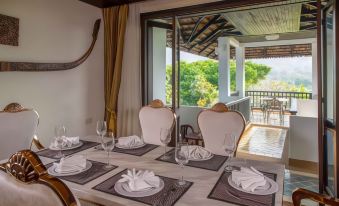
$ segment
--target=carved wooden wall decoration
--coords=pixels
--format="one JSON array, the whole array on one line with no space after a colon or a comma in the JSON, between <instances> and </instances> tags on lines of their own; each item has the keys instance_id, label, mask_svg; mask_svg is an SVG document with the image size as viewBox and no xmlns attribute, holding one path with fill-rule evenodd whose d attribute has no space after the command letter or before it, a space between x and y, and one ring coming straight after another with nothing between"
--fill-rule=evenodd
<instances>
[{"instance_id":1,"label":"carved wooden wall decoration","mask_svg":"<svg viewBox=\"0 0 339 206\"><path fill-rule=\"evenodd\" d=\"M17 18L12 17L0 14L0 44L15 46L18 46L19 28L19 19Z\"/></svg>"},{"instance_id":2,"label":"carved wooden wall decoration","mask_svg":"<svg viewBox=\"0 0 339 206\"><path fill-rule=\"evenodd\" d=\"M91 53L94 47L98 34L100 27L101 19L97 19L94 25L92 36L92 42L89 48L84 55L83 55L78 59L74 61L66 63L45 63L23 62L10 62L0 61L0 72L7 71L30 71L34 72L45 71L56 71L73 69L83 63L88 57Z\"/></svg>"}]
</instances>

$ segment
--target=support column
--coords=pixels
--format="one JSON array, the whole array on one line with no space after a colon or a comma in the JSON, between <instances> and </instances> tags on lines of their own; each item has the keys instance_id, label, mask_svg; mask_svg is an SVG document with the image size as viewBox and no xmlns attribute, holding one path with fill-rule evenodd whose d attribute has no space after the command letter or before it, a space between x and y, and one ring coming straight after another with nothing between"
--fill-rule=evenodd
<instances>
[{"instance_id":1,"label":"support column","mask_svg":"<svg viewBox=\"0 0 339 206\"><path fill-rule=\"evenodd\" d=\"M245 97L245 47L237 47L235 48L236 60L236 91L240 92L239 93L239 96L240 98Z\"/></svg>"},{"instance_id":2,"label":"support column","mask_svg":"<svg viewBox=\"0 0 339 206\"><path fill-rule=\"evenodd\" d=\"M312 44L312 98L315 99L317 98L318 94L318 90L317 71L317 44L318 43L314 42Z\"/></svg>"},{"instance_id":3,"label":"support column","mask_svg":"<svg viewBox=\"0 0 339 206\"><path fill-rule=\"evenodd\" d=\"M166 29L158 28L154 27L152 30L152 54L153 78L153 87L152 85L153 93L153 99L159 99L166 103L166 37Z\"/></svg>"},{"instance_id":4,"label":"support column","mask_svg":"<svg viewBox=\"0 0 339 206\"><path fill-rule=\"evenodd\" d=\"M226 37L219 37L218 40L218 46L217 51L219 63L218 74L218 78L219 102L223 102L226 103L230 94L230 61L229 63L230 57L230 42L228 38Z\"/></svg>"}]
</instances>

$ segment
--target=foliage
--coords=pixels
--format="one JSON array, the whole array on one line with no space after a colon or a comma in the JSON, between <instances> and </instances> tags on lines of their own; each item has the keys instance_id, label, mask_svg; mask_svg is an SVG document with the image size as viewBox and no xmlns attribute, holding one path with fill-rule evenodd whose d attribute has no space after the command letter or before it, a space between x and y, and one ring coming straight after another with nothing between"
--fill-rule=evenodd
<instances>
[{"instance_id":1,"label":"foliage","mask_svg":"<svg viewBox=\"0 0 339 206\"><path fill-rule=\"evenodd\" d=\"M300 92L309 92L309 91L302 83L300 84L292 84L288 82L284 81L280 81L264 80L255 85L251 85L253 86L249 87L249 90L254 90L273 91L281 91Z\"/></svg>"},{"instance_id":2,"label":"foliage","mask_svg":"<svg viewBox=\"0 0 339 206\"><path fill-rule=\"evenodd\" d=\"M207 60L205 61L200 61L189 63L182 61L180 63L180 104L183 105L199 106L203 107L212 105L218 101L218 62L214 60ZM267 75L271 70L271 68L265 65L257 64L250 61L245 61L245 87L247 88L265 79ZM171 72L172 70L169 64L166 69L166 101L169 105L171 102L172 89L171 84L172 79ZM235 61L230 60L230 67L231 91L235 91L236 87L236 66Z\"/></svg>"}]
</instances>

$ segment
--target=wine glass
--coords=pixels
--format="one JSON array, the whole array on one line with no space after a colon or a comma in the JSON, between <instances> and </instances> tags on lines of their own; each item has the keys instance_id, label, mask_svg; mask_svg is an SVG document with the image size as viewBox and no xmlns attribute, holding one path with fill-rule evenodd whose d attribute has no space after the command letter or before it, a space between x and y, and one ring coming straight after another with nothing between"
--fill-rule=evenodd
<instances>
[{"instance_id":1,"label":"wine glass","mask_svg":"<svg viewBox=\"0 0 339 206\"><path fill-rule=\"evenodd\" d=\"M188 144L183 142L178 142L175 148L175 159L178 164L179 164L182 169L182 174L185 173L184 172L184 165L186 165L189 161L189 155ZM177 185L182 186L183 186L187 183L186 182L183 177L183 175L181 176L181 179L177 181Z\"/></svg>"},{"instance_id":2,"label":"wine glass","mask_svg":"<svg viewBox=\"0 0 339 206\"><path fill-rule=\"evenodd\" d=\"M65 155L62 154L62 150L64 142L64 139L66 135L66 127L63 125L59 125L55 127L55 141L59 150L59 152L54 156L57 158L61 158Z\"/></svg>"},{"instance_id":3,"label":"wine glass","mask_svg":"<svg viewBox=\"0 0 339 206\"><path fill-rule=\"evenodd\" d=\"M145 143L143 136L143 134L141 134L140 139L142 145L146 144Z\"/></svg>"},{"instance_id":4,"label":"wine glass","mask_svg":"<svg viewBox=\"0 0 339 206\"><path fill-rule=\"evenodd\" d=\"M115 139L113 133L111 133L111 136L106 137L102 135L101 138L101 145L105 152L106 150L107 154L107 165L104 167L108 169L113 167L110 163L109 159L110 157L110 152L114 149L115 145Z\"/></svg>"},{"instance_id":5,"label":"wine glass","mask_svg":"<svg viewBox=\"0 0 339 206\"><path fill-rule=\"evenodd\" d=\"M233 168L229 163L230 163L232 158L234 155L236 148L237 143L236 141L237 139L235 134L233 133L227 133L226 132L225 137L223 144L223 148L225 151L228 157L227 162L227 167L226 165L225 170L226 172L230 172L234 169Z\"/></svg>"},{"instance_id":6,"label":"wine glass","mask_svg":"<svg viewBox=\"0 0 339 206\"><path fill-rule=\"evenodd\" d=\"M164 144L165 148L164 154L161 159L165 160L169 159L169 156L165 153L167 153L167 145L171 140L170 130L165 128L161 128L160 133L160 141Z\"/></svg>"},{"instance_id":7,"label":"wine glass","mask_svg":"<svg viewBox=\"0 0 339 206\"><path fill-rule=\"evenodd\" d=\"M97 139L99 143L101 141L101 137L105 135L107 131L107 125L106 121L101 120L97 121L96 130L96 131L98 135L98 138ZM103 149L101 148L100 148L100 144L98 148L97 146L96 149Z\"/></svg>"}]
</instances>

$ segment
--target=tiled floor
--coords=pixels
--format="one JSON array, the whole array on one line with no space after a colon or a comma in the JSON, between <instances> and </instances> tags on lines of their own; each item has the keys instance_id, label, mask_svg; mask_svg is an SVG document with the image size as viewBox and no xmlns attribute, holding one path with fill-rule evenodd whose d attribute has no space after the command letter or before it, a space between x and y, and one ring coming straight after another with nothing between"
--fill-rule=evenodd
<instances>
[{"instance_id":1,"label":"tiled floor","mask_svg":"<svg viewBox=\"0 0 339 206\"><path fill-rule=\"evenodd\" d=\"M285 170L284 189L284 195L290 197L292 194L293 190L294 190L297 188L303 188L316 192L320 191L318 189L318 178L310 176L302 175L298 173L298 174L294 172L289 170Z\"/></svg>"},{"instance_id":2,"label":"tiled floor","mask_svg":"<svg viewBox=\"0 0 339 206\"><path fill-rule=\"evenodd\" d=\"M289 114L285 114L284 117L284 121L280 121L279 114L277 113L271 114L269 120L267 121L264 117L262 112L258 110L254 110L251 115L251 122L253 123L260 124L271 125L280 126L289 127Z\"/></svg>"},{"instance_id":3,"label":"tiled floor","mask_svg":"<svg viewBox=\"0 0 339 206\"><path fill-rule=\"evenodd\" d=\"M239 142L238 151L244 153L251 155L256 155L274 158L281 160L283 159L284 146L286 137L287 129L274 127L268 127L252 125L244 134Z\"/></svg>"}]
</instances>

